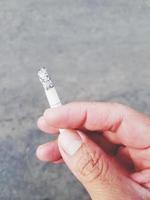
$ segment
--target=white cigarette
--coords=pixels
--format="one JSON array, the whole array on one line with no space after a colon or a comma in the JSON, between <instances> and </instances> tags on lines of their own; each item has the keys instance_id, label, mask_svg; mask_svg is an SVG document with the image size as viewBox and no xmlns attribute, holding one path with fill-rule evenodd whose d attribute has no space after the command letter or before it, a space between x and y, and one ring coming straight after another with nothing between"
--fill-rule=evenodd
<instances>
[{"instance_id":1,"label":"white cigarette","mask_svg":"<svg viewBox=\"0 0 150 200\"><path fill-rule=\"evenodd\" d=\"M47 97L47 99L51 108L55 108L56 107L61 106L61 103L56 90L54 85L52 81L49 76L47 71L46 68L41 68L38 73L39 79L43 86L45 91L45 93Z\"/></svg>"},{"instance_id":2,"label":"white cigarette","mask_svg":"<svg viewBox=\"0 0 150 200\"><path fill-rule=\"evenodd\" d=\"M41 68L38 73L38 74L40 81L42 84L44 88L49 104L51 108L53 108L58 107L62 105L56 90L54 85L52 81L49 76L47 71L46 68ZM72 154L73 156L73 154L76 150L81 144L78 140L70 150L70 155ZM63 134L73 134L77 132L73 130L59 129L60 133ZM66 144L67 146L67 142L66 140Z\"/></svg>"}]
</instances>

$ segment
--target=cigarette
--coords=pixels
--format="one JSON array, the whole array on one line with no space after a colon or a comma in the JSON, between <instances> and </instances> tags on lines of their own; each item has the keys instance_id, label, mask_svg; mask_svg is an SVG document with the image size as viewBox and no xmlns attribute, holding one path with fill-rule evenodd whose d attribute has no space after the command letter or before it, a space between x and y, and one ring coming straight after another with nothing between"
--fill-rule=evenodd
<instances>
[{"instance_id":1,"label":"cigarette","mask_svg":"<svg viewBox=\"0 0 150 200\"><path fill-rule=\"evenodd\" d=\"M58 96L57 92L55 88L54 84L49 76L46 68L41 68L38 72L39 79L42 84L45 91L45 93L47 97L47 99L51 108L54 108L62 105L59 97Z\"/></svg>"},{"instance_id":2,"label":"cigarette","mask_svg":"<svg viewBox=\"0 0 150 200\"><path fill-rule=\"evenodd\" d=\"M47 97L47 99L51 108L55 108L60 106L62 105L59 97L55 88L54 84L49 76L47 71L46 68L41 68L38 73L39 79L42 84L45 91L45 93ZM60 134L73 134L77 132L75 130L65 129L59 129ZM70 149L70 155L74 155L73 154L76 148L80 146L80 142L77 141L74 147L75 148ZM65 145L69 145L68 143Z\"/></svg>"}]
</instances>

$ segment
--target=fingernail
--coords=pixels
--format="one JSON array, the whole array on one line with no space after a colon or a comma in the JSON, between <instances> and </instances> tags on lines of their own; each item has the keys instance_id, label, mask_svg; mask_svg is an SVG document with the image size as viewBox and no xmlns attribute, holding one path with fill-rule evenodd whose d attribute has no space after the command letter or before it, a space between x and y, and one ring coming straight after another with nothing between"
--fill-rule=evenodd
<instances>
[{"instance_id":1,"label":"fingernail","mask_svg":"<svg viewBox=\"0 0 150 200\"><path fill-rule=\"evenodd\" d=\"M61 132L58 139L59 143L65 152L69 154L69 155L73 155L78 151L82 144L82 142L81 137L77 134L79 133L72 131L68 130L65 130L61 131Z\"/></svg>"},{"instance_id":2,"label":"fingernail","mask_svg":"<svg viewBox=\"0 0 150 200\"><path fill-rule=\"evenodd\" d=\"M45 148L43 148L43 145L41 145L37 148L36 153L37 157L41 160L43 160L44 154L45 156L45 150L44 152Z\"/></svg>"}]
</instances>

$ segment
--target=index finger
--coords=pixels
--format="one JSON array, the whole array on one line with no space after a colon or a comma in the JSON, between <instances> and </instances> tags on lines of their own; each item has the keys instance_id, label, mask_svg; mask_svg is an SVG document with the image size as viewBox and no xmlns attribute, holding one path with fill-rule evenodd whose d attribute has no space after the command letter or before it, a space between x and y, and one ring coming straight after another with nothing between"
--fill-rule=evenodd
<instances>
[{"instance_id":1,"label":"index finger","mask_svg":"<svg viewBox=\"0 0 150 200\"><path fill-rule=\"evenodd\" d=\"M150 146L150 119L146 116L126 106L120 104L114 103L95 102L91 103L83 102L76 103L72 103L56 108L46 110L44 114L45 119L49 125L57 128L76 129L86 128L91 131L101 131L107 133L107 137L113 138L113 141L117 143L121 143L127 146L139 148L145 148Z\"/></svg>"}]
</instances>

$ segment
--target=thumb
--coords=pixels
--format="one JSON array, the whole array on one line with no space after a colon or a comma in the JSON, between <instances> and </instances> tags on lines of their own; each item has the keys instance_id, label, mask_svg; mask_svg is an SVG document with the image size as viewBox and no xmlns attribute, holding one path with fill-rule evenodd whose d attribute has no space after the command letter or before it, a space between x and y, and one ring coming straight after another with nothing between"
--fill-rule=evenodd
<instances>
[{"instance_id":1,"label":"thumb","mask_svg":"<svg viewBox=\"0 0 150 200\"><path fill-rule=\"evenodd\" d=\"M105 152L97 145L85 135L81 132L77 131L62 130L60 136L59 134L58 143L60 152L66 164L79 181L81 182L86 189L90 195L92 199L96 200L104 199L102 200L117 199L124 199L128 197L124 194L132 194L133 198L133 189L131 185L129 186L130 179L127 178L119 167L115 163L112 158L105 154ZM128 199L130 199L130 195L129 197Z\"/></svg>"}]
</instances>

